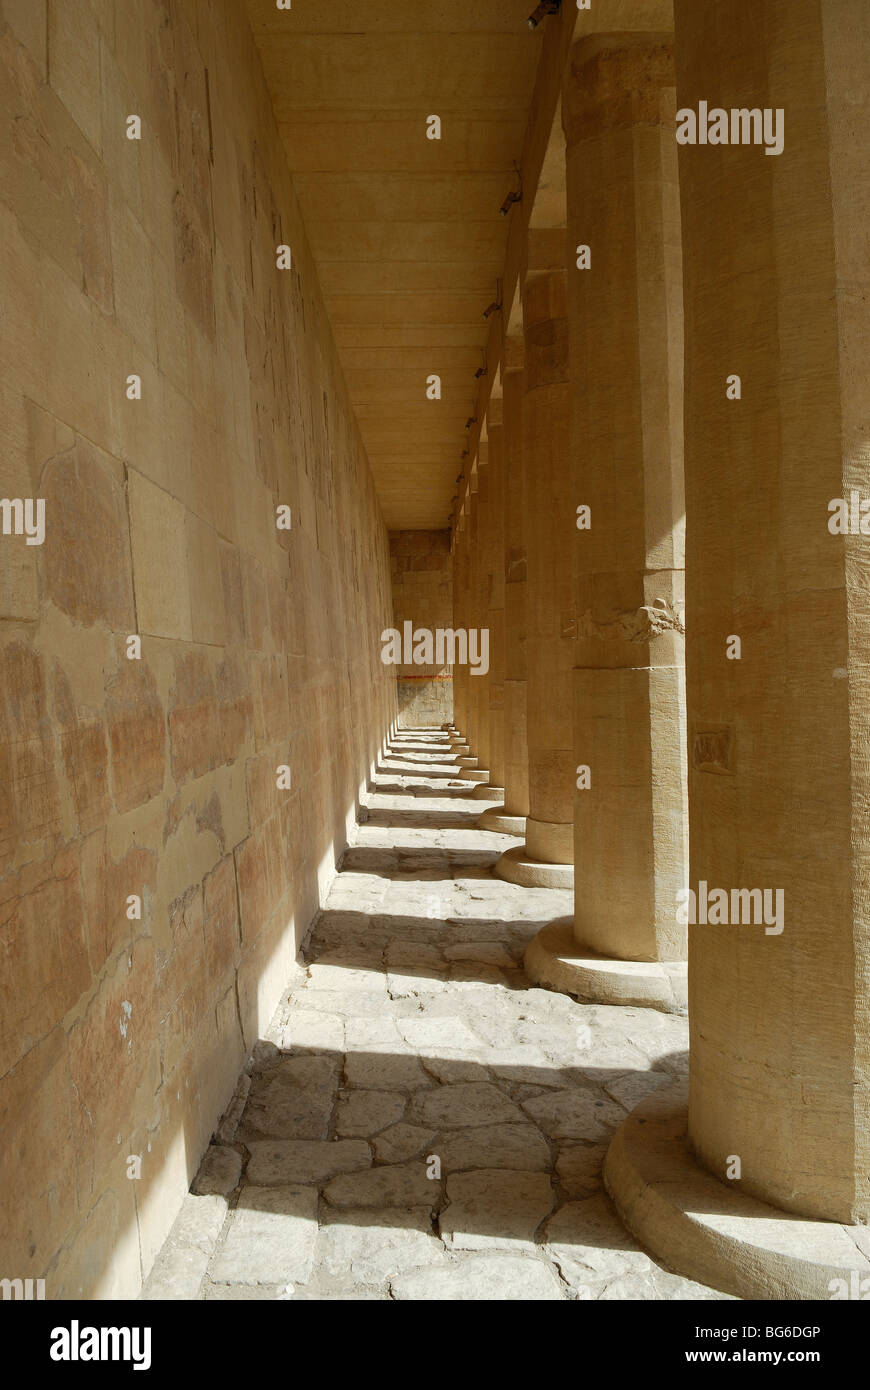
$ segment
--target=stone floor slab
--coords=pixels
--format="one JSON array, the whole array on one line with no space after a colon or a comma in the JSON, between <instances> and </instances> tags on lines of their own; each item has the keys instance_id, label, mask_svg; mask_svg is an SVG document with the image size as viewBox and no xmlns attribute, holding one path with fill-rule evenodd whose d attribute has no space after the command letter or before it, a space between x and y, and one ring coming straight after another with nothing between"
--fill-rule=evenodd
<instances>
[{"instance_id":1,"label":"stone floor slab","mask_svg":"<svg viewBox=\"0 0 870 1390\"><path fill-rule=\"evenodd\" d=\"M440 1230L446 1245L455 1249L535 1249L535 1233L553 1208L555 1200L549 1174L518 1172L495 1169L482 1169L450 1176L447 1181L448 1205L441 1215Z\"/></svg>"},{"instance_id":2,"label":"stone floor slab","mask_svg":"<svg viewBox=\"0 0 870 1390\"><path fill-rule=\"evenodd\" d=\"M243 1190L224 1241L211 1263L209 1273L212 1283L274 1284L307 1282L312 1272L317 1230L317 1196L315 1188L298 1185L288 1185L283 1187L258 1188L250 1185Z\"/></svg>"},{"instance_id":3,"label":"stone floor slab","mask_svg":"<svg viewBox=\"0 0 870 1390\"><path fill-rule=\"evenodd\" d=\"M258 1041L196 1180L196 1189L216 1195L190 1197L159 1257L145 1297L270 1301L707 1299L717 1294L667 1272L629 1238L602 1191L601 1161L610 1137L636 1099L685 1071L687 1021L641 1008L584 1004L551 990L529 986L521 968L524 949L546 922L573 910L570 893L520 887L495 877L492 866L517 839L474 828L482 804L466 795L472 784L439 771L438 735L413 733L398 760L388 756L363 799L359 826L264 1037Z\"/></svg>"}]
</instances>

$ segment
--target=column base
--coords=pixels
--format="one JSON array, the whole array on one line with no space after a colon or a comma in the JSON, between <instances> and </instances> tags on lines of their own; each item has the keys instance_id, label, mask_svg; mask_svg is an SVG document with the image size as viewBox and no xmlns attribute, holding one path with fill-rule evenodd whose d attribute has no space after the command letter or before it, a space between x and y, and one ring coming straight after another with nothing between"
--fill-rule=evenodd
<instances>
[{"instance_id":1,"label":"column base","mask_svg":"<svg viewBox=\"0 0 870 1390\"><path fill-rule=\"evenodd\" d=\"M651 1007L667 1012L683 1014L687 1013L687 962L638 962L606 957L578 943L573 934L573 917L557 918L543 928L530 942L525 952L524 971L532 982L583 1000L612 1005Z\"/></svg>"},{"instance_id":2,"label":"column base","mask_svg":"<svg viewBox=\"0 0 870 1390\"><path fill-rule=\"evenodd\" d=\"M483 812L476 822L476 828L487 831L525 837L526 817L506 814L497 807L493 807Z\"/></svg>"},{"instance_id":3,"label":"column base","mask_svg":"<svg viewBox=\"0 0 870 1390\"><path fill-rule=\"evenodd\" d=\"M494 786L488 782L476 786L471 793L471 798L489 800L503 804L505 791L504 786Z\"/></svg>"},{"instance_id":4,"label":"column base","mask_svg":"<svg viewBox=\"0 0 870 1390\"><path fill-rule=\"evenodd\" d=\"M870 1259L860 1251L868 1248L867 1227L850 1227L791 1214L747 1196L700 1167L687 1147L687 1083L683 1082L653 1094L634 1109L612 1139L604 1164L605 1186L627 1228L654 1255L675 1272L744 1300L830 1300L838 1290L841 1298L860 1297L856 1291L870 1276ZM831 1281L844 1281L832 1290Z\"/></svg>"},{"instance_id":5,"label":"column base","mask_svg":"<svg viewBox=\"0 0 870 1390\"><path fill-rule=\"evenodd\" d=\"M493 866L496 875L507 881L526 887L572 890L574 885L574 864L550 863L533 859L528 854L526 846L522 845L506 851Z\"/></svg>"}]
</instances>

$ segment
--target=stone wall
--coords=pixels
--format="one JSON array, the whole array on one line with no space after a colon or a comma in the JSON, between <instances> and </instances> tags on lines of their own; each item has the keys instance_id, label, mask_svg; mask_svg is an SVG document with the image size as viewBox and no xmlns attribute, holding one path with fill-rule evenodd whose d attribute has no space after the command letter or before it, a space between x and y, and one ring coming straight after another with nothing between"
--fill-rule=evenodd
<instances>
[{"instance_id":1,"label":"stone wall","mask_svg":"<svg viewBox=\"0 0 870 1390\"><path fill-rule=\"evenodd\" d=\"M389 539L394 618L393 625L401 634L406 620L435 634L437 628L448 629L453 626L452 593L452 568L449 531L391 531ZM453 688L452 671L448 666L407 664L388 669L396 670L400 727L439 727L453 718Z\"/></svg>"},{"instance_id":2,"label":"stone wall","mask_svg":"<svg viewBox=\"0 0 870 1390\"><path fill-rule=\"evenodd\" d=\"M0 1277L45 1277L47 1298L134 1296L172 1222L242 1063L276 1005L353 819L358 795L395 713L395 675L380 662L379 632L391 621L387 537L340 371L244 8L237 0L0 0L0 157L2 497L45 500L45 542L0 535L0 937L2 948ZM290 245L293 269L277 270L276 245ZM277 529L277 507L291 508L292 530ZM127 117L141 117L141 140L127 139ZM278 789L278 765L290 767L290 789ZM141 399L127 398L131 375L141 377Z\"/></svg>"}]
</instances>

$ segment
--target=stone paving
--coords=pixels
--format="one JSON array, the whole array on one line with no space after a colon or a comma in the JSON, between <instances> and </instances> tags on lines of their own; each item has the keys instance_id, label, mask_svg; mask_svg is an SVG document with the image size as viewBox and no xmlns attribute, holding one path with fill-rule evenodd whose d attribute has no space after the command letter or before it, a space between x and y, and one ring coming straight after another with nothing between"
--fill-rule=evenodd
<instances>
[{"instance_id":1,"label":"stone paving","mask_svg":"<svg viewBox=\"0 0 870 1390\"><path fill-rule=\"evenodd\" d=\"M245 1073L144 1292L144 1298L235 1299L720 1299L726 1296L674 1275L646 1255L624 1231L602 1187L601 1164L610 1135L641 1098L686 1070L687 1021L652 1010L582 1005L565 996L528 986L521 968L524 946L542 924L571 910L571 894L521 888L494 878L490 865L517 839L472 828L487 802L473 799L448 762L441 733L399 734L367 800L367 809L305 950L307 968L292 985Z\"/></svg>"}]
</instances>

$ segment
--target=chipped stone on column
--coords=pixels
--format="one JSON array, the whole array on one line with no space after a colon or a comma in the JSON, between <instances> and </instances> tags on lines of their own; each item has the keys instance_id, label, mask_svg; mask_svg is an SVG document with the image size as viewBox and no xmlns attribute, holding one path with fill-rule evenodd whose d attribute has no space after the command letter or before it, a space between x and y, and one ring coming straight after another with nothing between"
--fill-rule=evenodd
<instances>
[{"instance_id":1,"label":"chipped stone on column","mask_svg":"<svg viewBox=\"0 0 870 1390\"><path fill-rule=\"evenodd\" d=\"M575 529L573 546L577 631L574 707L576 762L588 771L589 787L575 788L575 918L552 923L530 944L525 965L532 979L582 998L680 1011L686 1008L686 928L677 923L677 892L686 882L688 857L685 746L684 613L684 506L682 440L682 296L673 54L670 36L620 34L583 39L574 46L566 73L562 103L571 243L591 246L591 269L572 268L569 274L570 359L572 387L571 456L575 474L575 504L591 508L591 528Z\"/></svg>"},{"instance_id":2,"label":"chipped stone on column","mask_svg":"<svg viewBox=\"0 0 870 1390\"><path fill-rule=\"evenodd\" d=\"M734 0L723 13L675 0L678 108L713 99L727 108L767 107L784 112L784 151L769 158L761 145L679 147L686 301L686 449L690 874L690 887L730 890L783 891L780 922L689 925L691 1069L687 1121L685 1096L635 1113L617 1135L607 1160L607 1183L624 1221L669 1267L747 1299L830 1299L832 1277L866 1276L870 1206L870 1019L866 1005L870 877L867 872L868 820L866 632L870 621L866 536L829 533L830 500L870 494L868 347L870 343L870 250L866 215L870 129L870 17L864 0L819 5L815 0ZM742 399L726 400L725 382L732 373L742 377ZM730 634L742 637L741 660L725 658Z\"/></svg>"}]
</instances>

